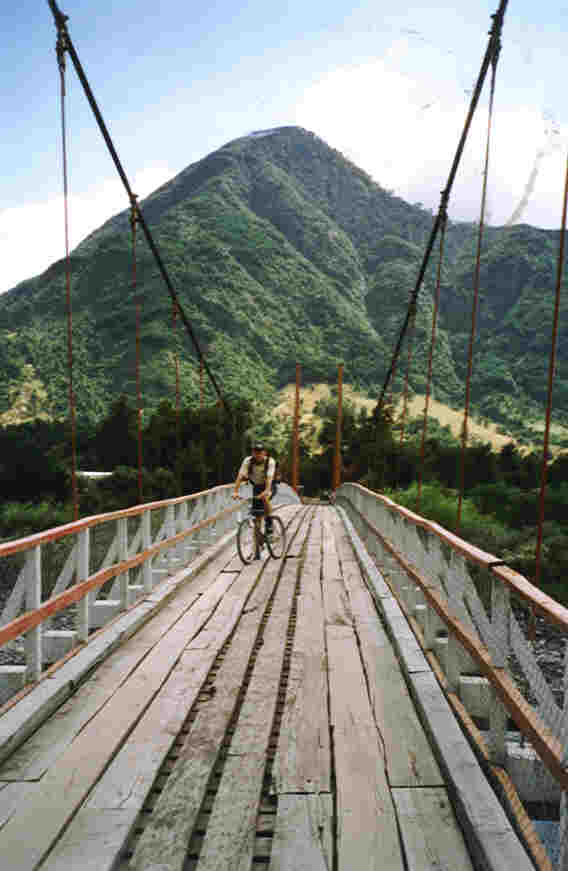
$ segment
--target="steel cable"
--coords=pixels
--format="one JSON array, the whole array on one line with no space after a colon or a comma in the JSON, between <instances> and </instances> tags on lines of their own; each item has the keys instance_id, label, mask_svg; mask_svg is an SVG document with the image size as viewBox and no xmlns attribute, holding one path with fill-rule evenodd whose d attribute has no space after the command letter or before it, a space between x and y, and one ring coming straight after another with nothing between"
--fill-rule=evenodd
<instances>
[{"instance_id":1,"label":"steel cable","mask_svg":"<svg viewBox=\"0 0 568 871\"><path fill-rule=\"evenodd\" d=\"M437 235L442 223L443 217L447 212L447 207L451 191L463 152L465 144L473 118L482 90L489 66L499 50L502 27L508 0L502 0L496 13L492 15L493 23L488 44L472 96L469 109L445 188L441 193L441 202L430 235L416 282L408 308L382 389L378 404L382 408L384 397L393 373L410 320L434 245Z\"/></svg>"},{"instance_id":2,"label":"steel cable","mask_svg":"<svg viewBox=\"0 0 568 871\"><path fill-rule=\"evenodd\" d=\"M69 36L66 22L69 18L61 12L54 0L46 0L52 12L58 31L64 35L66 49L72 61L98 125L129 198L131 204L136 203L136 197L132 190L97 104L75 49ZM182 321L190 337L197 355L209 377L223 407L228 410L227 404L221 393L219 386L204 357L196 336L190 322L183 309L160 254L149 229L139 205L137 209L138 221L144 233L148 245L153 255L173 302L177 307Z\"/></svg>"}]
</instances>

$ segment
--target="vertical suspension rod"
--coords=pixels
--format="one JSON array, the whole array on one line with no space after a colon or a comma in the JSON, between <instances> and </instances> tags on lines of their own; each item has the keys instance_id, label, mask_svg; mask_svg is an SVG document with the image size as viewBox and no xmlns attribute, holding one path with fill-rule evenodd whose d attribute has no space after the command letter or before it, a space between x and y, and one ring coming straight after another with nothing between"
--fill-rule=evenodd
<instances>
[{"instance_id":1,"label":"vertical suspension rod","mask_svg":"<svg viewBox=\"0 0 568 871\"><path fill-rule=\"evenodd\" d=\"M402 449L404 439L406 422L407 418L409 386L410 371L412 362L412 354L416 315L416 308L414 308L411 314L410 325L410 330L408 338L408 343L407 366L405 375L402 420L399 445Z\"/></svg>"},{"instance_id":2,"label":"vertical suspension rod","mask_svg":"<svg viewBox=\"0 0 568 871\"><path fill-rule=\"evenodd\" d=\"M142 468L143 464L142 441L142 402L141 389L140 366L141 358L140 347L141 298L137 293L137 273L136 238L137 208L135 204L131 208L130 218L132 235L132 289L135 305L136 329L136 358L135 362L136 376L137 418L138 475L138 493L140 505L143 501L143 489Z\"/></svg>"},{"instance_id":3,"label":"vertical suspension rod","mask_svg":"<svg viewBox=\"0 0 568 871\"><path fill-rule=\"evenodd\" d=\"M567 216L568 194L568 158L567 158L559 248L552 334L548 376L547 404L541 473L541 481L539 501L539 513L535 562L535 585L539 587L540 579L545 497L547 478L547 461L551 420L553 383L556 364L556 354L560 308L560 299L564 261L564 256Z\"/></svg>"},{"instance_id":4,"label":"vertical suspension rod","mask_svg":"<svg viewBox=\"0 0 568 871\"><path fill-rule=\"evenodd\" d=\"M341 485L341 448L342 426L342 397L343 375L343 364L339 364L338 369L337 421L336 424L336 434L334 458L333 469L333 479L332 488L334 492Z\"/></svg>"},{"instance_id":5,"label":"vertical suspension rod","mask_svg":"<svg viewBox=\"0 0 568 871\"><path fill-rule=\"evenodd\" d=\"M67 49L66 33L58 27L58 34L56 48L60 80L62 153L64 200L64 225L66 268L65 272L67 327L69 413L71 436L71 468L73 511L74 519L78 520L79 514L77 475L76 423L75 397L73 383L72 307L71 290L71 277L69 231L67 145L65 103L66 92L65 75L65 53Z\"/></svg>"},{"instance_id":6,"label":"vertical suspension rod","mask_svg":"<svg viewBox=\"0 0 568 871\"><path fill-rule=\"evenodd\" d=\"M58 30L65 35L66 48L72 61L100 130L124 187L127 193L131 204L136 201L136 197L132 190L94 96L68 32L67 25L68 16L64 15L59 9L55 0L46 0L52 12ZM148 245L152 253L173 302L177 305L181 319L192 342L198 358L202 363L224 408L228 411L228 406L222 395L216 380L205 360L191 324L179 302L178 296L173 286L168 273L140 208L137 206L138 221L144 233Z\"/></svg>"},{"instance_id":7,"label":"vertical suspension rod","mask_svg":"<svg viewBox=\"0 0 568 871\"><path fill-rule=\"evenodd\" d=\"M440 297L441 278L447 214L443 214L440 238L439 257L437 272L436 285L432 323L431 336L428 363L426 393L425 400L422 432L421 441L421 460L419 468L419 472L417 494L417 504L416 509L418 514L420 511L422 484L425 459L425 445L430 397L433 366L433 354L435 345L437 321Z\"/></svg>"},{"instance_id":8,"label":"vertical suspension rod","mask_svg":"<svg viewBox=\"0 0 568 871\"><path fill-rule=\"evenodd\" d=\"M460 476L456 528L458 535L460 531L463 500L465 485L465 455L468 438L468 427L473 365L473 350L475 341L479 294L481 254L485 218L490 151L494 99L497 63L501 44L498 41L492 61L491 85L489 105L484 167L479 225L474 278L474 291L472 307L471 327L468 350L468 362L466 380L466 390L464 408L464 417L462 430L460 468Z\"/></svg>"},{"instance_id":9,"label":"vertical suspension rod","mask_svg":"<svg viewBox=\"0 0 568 871\"><path fill-rule=\"evenodd\" d=\"M300 391L300 364L296 363L296 370L295 397L293 427L292 458L292 464L291 485L295 492L298 493L299 481L299 407L300 403L299 399Z\"/></svg>"}]
</instances>

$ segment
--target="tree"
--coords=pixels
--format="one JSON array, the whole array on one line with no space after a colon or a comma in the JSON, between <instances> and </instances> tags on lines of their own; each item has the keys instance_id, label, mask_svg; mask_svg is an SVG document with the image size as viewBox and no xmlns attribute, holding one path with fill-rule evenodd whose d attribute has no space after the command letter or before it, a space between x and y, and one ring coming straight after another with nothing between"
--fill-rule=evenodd
<instances>
[{"instance_id":1,"label":"tree","mask_svg":"<svg viewBox=\"0 0 568 871\"><path fill-rule=\"evenodd\" d=\"M95 447L99 462L105 471L109 471L119 466L128 466L135 467L137 463L137 411L129 406L126 396L122 396L111 405L110 413L100 426L95 437Z\"/></svg>"}]
</instances>

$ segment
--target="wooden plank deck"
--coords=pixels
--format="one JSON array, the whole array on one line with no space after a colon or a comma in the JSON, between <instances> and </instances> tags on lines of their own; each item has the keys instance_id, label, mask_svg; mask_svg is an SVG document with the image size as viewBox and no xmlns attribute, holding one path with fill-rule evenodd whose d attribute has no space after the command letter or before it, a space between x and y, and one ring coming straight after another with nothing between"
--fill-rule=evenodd
<instances>
[{"instance_id":1,"label":"wooden plank deck","mask_svg":"<svg viewBox=\"0 0 568 871\"><path fill-rule=\"evenodd\" d=\"M262 559L245 568L228 548L177 593L148 623L103 662L66 703L0 766L0 854L3 867L27 871L115 871L248 871L260 861L274 871L472 871L472 864L442 774L412 702L401 668L362 576L350 540L335 508L320 506L288 506L280 512L287 526L289 545L285 560Z\"/></svg>"}]
</instances>

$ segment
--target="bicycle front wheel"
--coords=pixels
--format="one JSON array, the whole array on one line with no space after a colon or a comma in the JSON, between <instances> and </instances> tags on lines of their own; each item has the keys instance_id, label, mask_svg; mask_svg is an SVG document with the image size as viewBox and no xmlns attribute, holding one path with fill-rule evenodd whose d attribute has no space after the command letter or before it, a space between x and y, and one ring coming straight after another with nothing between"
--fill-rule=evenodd
<instances>
[{"instance_id":1,"label":"bicycle front wheel","mask_svg":"<svg viewBox=\"0 0 568 871\"><path fill-rule=\"evenodd\" d=\"M286 547L286 534L284 525L280 517L272 515L272 534L267 536L266 542L269 552L273 558L277 559L282 557Z\"/></svg>"},{"instance_id":2,"label":"bicycle front wheel","mask_svg":"<svg viewBox=\"0 0 568 871\"><path fill-rule=\"evenodd\" d=\"M237 533L237 549L242 562L249 565L255 557L257 548L256 543L256 538L255 523L252 517L246 517L240 522Z\"/></svg>"}]
</instances>

